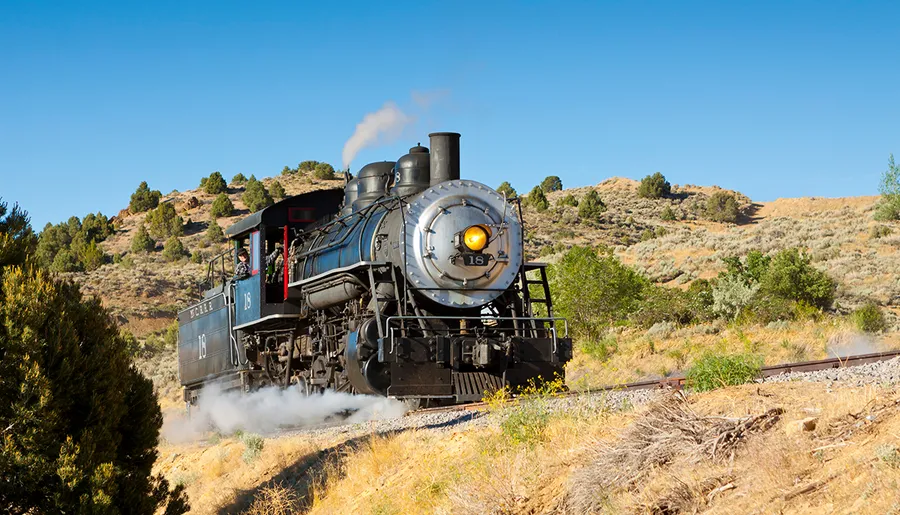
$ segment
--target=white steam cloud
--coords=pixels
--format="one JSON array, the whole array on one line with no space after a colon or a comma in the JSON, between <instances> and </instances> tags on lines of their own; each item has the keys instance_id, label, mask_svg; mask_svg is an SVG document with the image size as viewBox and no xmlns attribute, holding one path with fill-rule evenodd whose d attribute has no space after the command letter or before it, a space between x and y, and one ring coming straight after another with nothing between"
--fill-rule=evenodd
<instances>
[{"instance_id":1,"label":"white steam cloud","mask_svg":"<svg viewBox=\"0 0 900 515\"><path fill-rule=\"evenodd\" d=\"M353 423L400 417L407 411L406 405L395 399L366 395L356 395L331 391L307 396L294 388L284 389L273 387L265 388L243 395L235 391L223 392L215 384L202 389L197 407L192 408L191 418L171 418L166 420L162 431L163 437L173 443L198 439L207 431L214 430L224 434L230 434L239 431L267 434L288 428L299 428L323 424L333 419Z\"/></svg>"},{"instance_id":2,"label":"white steam cloud","mask_svg":"<svg viewBox=\"0 0 900 515\"><path fill-rule=\"evenodd\" d=\"M376 144L389 144L399 137L407 126L414 122L415 118L406 114L392 101L388 101L382 108L377 111L366 114L361 122L357 124L355 131L345 144L342 151L343 168L346 169L361 149Z\"/></svg>"}]
</instances>

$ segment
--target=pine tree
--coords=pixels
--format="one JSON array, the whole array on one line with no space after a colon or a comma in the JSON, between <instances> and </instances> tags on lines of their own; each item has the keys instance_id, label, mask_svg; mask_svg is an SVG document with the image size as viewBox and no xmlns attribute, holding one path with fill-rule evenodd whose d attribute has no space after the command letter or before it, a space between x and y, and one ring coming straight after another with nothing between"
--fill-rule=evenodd
<instances>
[{"instance_id":1,"label":"pine tree","mask_svg":"<svg viewBox=\"0 0 900 515\"><path fill-rule=\"evenodd\" d=\"M224 217L228 217L232 215L234 210L234 206L227 194L221 193L213 202L210 213L213 218Z\"/></svg>"},{"instance_id":2,"label":"pine tree","mask_svg":"<svg viewBox=\"0 0 900 515\"><path fill-rule=\"evenodd\" d=\"M579 217L588 220L596 220L606 210L606 206L602 201L597 191L592 189L585 196L579 203L578 211Z\"/></svg>"},{"instance_id":3,"label":"pine tree","mask_svg":"<svg viewBox=\"0 0 900 515\"><path fill-rule=\"evenodd\" d=\"M270 192L273 199L281 199L285 198L286 194L284 188L280 182L276 180L271 184L270 188Z\"/></svg>"},{"instance_id":4,"label":"pine tree","mask_svg":"<svg viewBox=\"0 0 900 515\"><path fill-rule=\"evenodd\" d=\"M149 252L155 249L156 242L151 238L142 222L138 227L132 240L131 248L132 252Z\"/></svg>"},{"instance_id":5,"label":"pine tree","mask_svg":"<svg viewBox=\"0 0 900 515\"><path fill-rule=\"evenodd\" d=\"M137 213L147 211L154 208L158 205L161 198L161 193L157 190L150 190L146 181L143 181L131 197L129 206L129 210L133 213Z\"/></svg>"},{"instance_id":6,"label":"pine tree","mask_svg":"<svg viewBox=\"0 0 900 515\"><path fill-rule=\"evenodd\" d=\"M15 217L0 218L0 366L0 425L3 429L0 454L0 505L5 513L122 513L153 514L159 507L172 514L187 512L181 486L172 491L163 476L152 476L162 418L151 381L140 375L132 366L126 350L126 344L114 322L97 298L84 299L76 283L57 281L46 272L26 265L27 255L18 251L28 244L28 231L23 231Z\"/></svg>"},{"instance_id":7,"label":"pine tree","mask_svg":"<svg viewBox=\"0 0 900 515\"><path fill-rule=\"evenodd\" d=\"M176 261L185 255L185 250L183 244L177 236L172 236L165 242L162 254L165 259L169 261Z\"/></svg>"}]
</instances>

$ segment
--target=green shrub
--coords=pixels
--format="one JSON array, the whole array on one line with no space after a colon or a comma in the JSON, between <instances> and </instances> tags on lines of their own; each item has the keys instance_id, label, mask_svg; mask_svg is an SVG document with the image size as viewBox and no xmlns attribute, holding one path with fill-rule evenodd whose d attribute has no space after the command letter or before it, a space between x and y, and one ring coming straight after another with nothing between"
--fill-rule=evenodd
<instances>
[{"instance_id":1,"label":"green shrub","mask_svg":"<svg viewBox=\"0 0 900 515\"><path fill-rule=\"evenodd\" d=\"M138 226L132 239L131 248L132 252L149 252L154 250L156 243L150 236L142 222Z\"/></svg>"},{"instance_id":2,"label":"green shrub","mask_svg":"<svg viewBox=\"0 0 900 515\"><path fill-rule=\"evenodd\" d=\"M27 213L14 204L12 209L8 209L8 205L0 199L0 267L12 263L24 263L27 256L32 255L37 245L37 239L30 224L30 220Z\"/></svg>"},{"instance_id":3,"label":"green shrub","mask_svg":"<svg viewBox=\"0 0 900 515\"><path fill-rule=\"evenodd\" d=\"M575 196L571 194L569 194L564 197L560 199L557 203L558 206L567 206L578 207L579 203Z\"/></svg>"},{"instance_id":4,"label":"green shrub","mask_svg":"<svg viewBox=\"0 0 900 515\"><path fill-rule=\"evenodd\" d=\"M851 319L859 331L874 333L884 331L887 327L887 323L881 308L877 305L870 302L852 312Z\"/></svg>"},{"instance_id":5,"label":"green shrub","mask_svg":"<svg viewBox=\"0 0 900 515\"><path fill-rule=\"evenodd\" d=\"M719 190L707 199L706 214L708 219L718 222L733 223L737 223L740 213L739 208L736 200L733 194Z\"/></svg>"},{"instance_id":6,"label":"green shrub","mask_svg":"<svg viewBox=\"0 0 900 515\"><path fill-rule=\"evenodd\" d=\"M318 161L312 160L308 160L302 162L298 164L298 166L296 170L300 173L307 173L315 171L316 167L320 164Z\"/></svg>"},{"instance_id":7,"label":"green shrub","mask_svg":"<svg viewBox=\"0 0 900 515\"><path fill-rule=\"evenodd\" d=\"M68 249L61 249L55 256L49 270L56 272L75 272L81 270L81 265L75 256L73 252Z\"/></svg>"},{"instance_id":8,"label":"green shrub","mask_svg":"<svg viewBox=\"0 0 900 515\"><path fill-rule=\"evenodd\" d=\"M749 284L737 276L731 275L727 275L718 279L712 290L713 305L712 308L715 313L729 319L736 320L741 314L744 309L751 304L759 288L759 284Z\"/></svg>"},{"instance_id":9,"label":"green shrub","mask_svg":"<svg viewBox=\"0 0 900 515\"><path fill-rule=\"evenodd\" d=\"M247 183L245 191L242 196L242 200L251 212L256 212L272 204L273 200L263 184L253 177Z\"/></svg>"},{"instance_id":10,"label":"green shrub","mask_svg":"<svg viewBox=\"0 0 900 515\"><path fill-rule=\"evenodd\" d=\"M238 173L232 177L231 182L233 184L238 185L242 185L246 183L247 179L242 173Z\"/></svg>"},{"instance_id":11,"label":"green shrub","mask_svg":"<svg viewBox=\"0 0 900 515\"><path fill-rule=\"evenodd\" d=\"M193 263L199 264L203 262L203 257L201 252L199 251L195 251L191 253L190 261Z\"/></svg>"},{"instance_id":12,"label":"green shrub","mask_svg":"<svg viewBox=\"0 0 900 515\"><path fill-rule=\"evenodd\" d=\"M666 206L661 215L661 219L665 221L674 221L678 218L675 213L670 206Z\"/></svg>"},{"instance_id":13,"label":"green shrub","mask_svg":"<svg viewBox=\"0 0 900 515\"><path fill-rule=\"evenodd\" d=\"M203 190L208 194L214 195L226 192L227 188L227 185L220 172L216 171L211 174L207 180L202 183Z\"/></svg>"},{"instance_id":14,"label":"green shrub","mask_svg":"<svg viewBox=\"0 0 900 515\"><path fill-rule=\"evenodd\" d=\"M0 423L3 449L0 453L0 503L5 513L123 513L152 514L159 510L172 514L188 511L181 488L170 492L168 482L161 476L152 475L162 417L151 382L134 369L115 321L97 298L85 299L76 283L56 280L43 270L25 265L34 236L23 225L17 208L6 216L0 214L0 347L4 358L0 360Z\"/></svg>"},{"instance_id":15,"label":"green shrub","mask_svg":"<svg viewBox=\"0 0 900 515\"><path fill-rule=\"evenodd\" d=\"M713 319L711 288L708 281L696 280L688 291L653 285L648 286L643 292L637 308L629 317L630 321L640 327L649 328L659 323L667 322L679 325L687 325Z\"/></svg>"},{"instance_id":16,"label":"green shrub","mask_svg":"<svg viewBox=\"0 0 900 515\"><path fill-rule=\"evenodd\" d=\"M559 191L563 189L563 184L561 180L558 176L548 176L541 182L540 186L542 190L546 193L554 192L555 191Z\"/></svg>"},{"instance_id":17,"label":"green shrub","mask_svg":"<svg viewBox=\"0 0 900 515\"><path fill-rule=\"evenodd\" d=\"M885 221L900 219L900 166L895 165L893 153L889 156L888 169L883 173L879 189L882 197L876 209L875 219Z\"/></svg>"},{"instance_id":18,"label":"green shrub","mask_svg":"<svg viewBox=\"0 0 900 515\"><path fill-rule=\"evenodd\" d=\"M545 211L549 208L549 203L543 191L540 186L535 186L527 196L527 205L532 207L541 212Z\"/></svg>"},{"instance_id":19,"label":"green shrub","mask_svg":"<svg viewBox=\"0 0 900 515\"><path fill-rule=\"evenodd\" d=\"M557 263L549 266L548 271L554 305L559 316L567 318L575 333L590 340L599 340L608 325L620 323L638 308L642 293L649 286L649 281L630 268L623 265L608 250L599 253L590 248L575 246L565 253Z\"/></svg>"},{"instance_id":20,"label":"green shrub","mask_svg":"<svg viewBox=\"0 0 900 515\"><path fill-rule=\"evenodd\" d=\"M580 218L591 221L597 220L603 212L605 212L607 208L601 199L597 191L592 189L585 196L580 202L578 208L578 214Z\"/></svg>"},{"instance_id":21,"label":"green shrub","mask_svg":"<svg viewBox=\"0 0 900 515\"><path fill-rule=\"evenodd\" d=\"M726 266L726 271L720 273L720 278L726 275L738 278L747 284L759 283L768 271L771 261L771 257L765 255L761 252L757 250L751 250L743 260L736 256L721 259Z\"/></svg>"},{"instance_id":22,"label":"green shrub","mask_svg":"<svg viewBox=\"0 0 900 515\"><path fill-rule=\"evenodd\" d=\"M242 457L246 463L250 463L256 460L260 455L264 447L264 440L259 434L243 433L239 437L240 441L244 444L245 448Z\"/></svg>"},{"instance_id":23,"label":"green shrub","mask_svg":"<svg viewBox=\"0 0 900 515\"><path fill-rule=\"evenodd\" d=\"M137 213L144 212L157 207L161 198L161 192L157 190L150 190L146 181L143 181L131 196L129 207L129 211L132 213Z\"/></svg>"},{"instance_id":24,"label":"green shrub","mask_svg":"<svg viewBox=\"0 0 900 515\"><path fill-rule=\"evenodd\" d=\"M165 259L169 261L176 261L185 255L185 250L183 244L177 236L172 236L165 242L162 254Z\"/></svg>"},{"instance_id":25,"label":"green shrub","mask_svg":"<svg viewBox=\"0 0 900 515\"><path fill-rule=\"evenodd\" d=\"M750 354L743 354L723 355L708 353L698 359L689 370L686 377L689 386L698 391L707 391L722 387L745 384L752 381L759 376L763 361L761 357Z\"/></svg>"},{"instance_id":26,"label":"green shrub","mask_svg":"<svg viewBox=\"0 0 900 515\"><path fill-rule=\"evenodd\" d=\"M91 241L84 249L81 254L81 263L85 270L90 271L95 270L104 264L106 260L106 257L101 248L97 245L96 241Z\"/></svg>"},{"instance_id":27,"label":"green shrub","mask_svg":"<svg viewBox=\"0 0 900 515\"><path fill-rule=\"evenodd\" d=\"M281 199L285 198L286 194L284 188L280 182L276 180L271 184L270 189L271 196L275 199Z\"/></svg>"},{"instance_id":28,"label":"green shrub","mask_svg":"<svg viewBox=\"0 0 900 515\"><path fill-rule=\"evenodd\" d=\"M833 301L836 284L827 274L811 266L809 256L801 253L797 248L781 250L772 257L768 267L760 282L762 291L773 294L782 298L795 301L802 301L819 308L828 308Z\"/></svg>"},{"instance_id":29,"label":"green shrub","mask_svg":"<svg viewBox=\"0 0 900 515\"><path fill-rule=\"evenodd\" d=\"M638 191L638 195L643 198L657 199L667 196L671 194L671 188L670 184L661 173L657 172L652 175L646 176L641 182Z\"/></svg>"},{"instance_id":30,"label":"green shrub","mask_svg":"<svg viewBox=\"0 0 900 515\"><path fill-rule=\"evenodd\" d=\"M225 241L225 236L224 232L215 219L210 221L205 236L210 243L220 243Z\"/></svg>"},{"instance_id":31,"label":"green shrub","mask_svg":"<svg viewBox=\"0 0 900 515\"><path fill-rule=\"evenodd\" d=\"M550 409L543 400L526 400L521 402L515 407L507 408L507 414L500 424L503 435L514 445L532 445L544 439L550 420Z\"/></svg>"},{"instance_id":32,"label":"green shrub","mask_svg":"<svg viewBox=\"0 0 900 515\"><path fill-rule=\"evenodd\" d=\"M797 302L779 297L768 292L758 290L756 294L744 308L738 321L750 323L767 324L773 322L791 320L808 317L803 308Z\"/></svg>"},{"instance_id":33,"label":"green shrub","mask_svg":"<svg viewBox=\"0 0 900 515\"><path fill-rule=\"evenodd\" d=\"M285 176L295 174L296 174L298 170L292 169L288 166L284 166L281 175Z\"/></svg>"},{"instance_id":34,"label":"green shrub","mask_svg":"<svg viewBox=\"0 0 900 515\"><path fill-rule=\"evenodd\" d=\"M332 165L325 163L318 163L315 167L314 173L314 177L321 180L330 180L335 178L335 171Z\"/></svg>"},{"instance_id":35,"label":"green shrub","mask_svg":"<svg viewBox=\"0 0 900 515\"><path fill-rule=\"evenodd\" d=\"M576 347L581 352L594 359L605 363L614 354L618 351L618 342L614 336L608 336L603 338L586 340L580 340Z\"/></svg>"},{"instance_id":36,"label":"green shrub","mask_svg":"<svg viewBox=\"0 0 900 515\"><path fill-rule=\"evenodd\" d=\"M233 214L234 206L229 197L225 193L221 193L212 203L210 214L213 219L220 217L229 217Z\"/></svg>"},{"instance_id":37,"label":"green shrub","mask_svg":"<svg viewBox=\"0 0 900 515\"><path fill-rule=\"evenodd\" d=\"M505 195L508 199L515 198L517 194L516 190L511 186L509 182L505 181L499 185L496 191L502 195L506 194Z\"/></svg>"},{"instance_id":38,"label":"green shrub","mask_svg":"<svg viewBox=\"0 0 900 515\"><path fill-rule=\"evenodd\" d=\"M183 233L184 222L182 218L178 216L172 203L168 202L161 204L147 215L145 220L149 225L149 233L156 238L163 238L171 236L181 236Z\"/></svg>"}]
</instances>

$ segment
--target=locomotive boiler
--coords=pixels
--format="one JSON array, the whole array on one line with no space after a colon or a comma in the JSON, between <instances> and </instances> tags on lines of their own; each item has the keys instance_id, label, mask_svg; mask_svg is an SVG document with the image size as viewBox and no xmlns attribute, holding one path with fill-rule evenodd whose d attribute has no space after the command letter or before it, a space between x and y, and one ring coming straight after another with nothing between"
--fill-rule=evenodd
<instances>
[{"instance_id":1,"label":"locomotive boiler","mask_svg":"<svg viewBox=\"0 0 900 515\"><path fill-rule=\"evenodd\" d=\"M524 261L524 228L519 203L478 182L460 178L460 134L443 132L430 134L430 148L418 145L397 160L367 164L341 188L296 195L252 214L227 229L233 248L209 263L204 299L179 313L179 371L187 403L195 403L203 386L213 381L244 391L267 385L298 388L311 394L326 389L389 396L418 402L451 403L479 400L486 392L506 386L519 387L532 380L564 375L564 365L572 356L565 321L554 316L544 264ZM251 274L243 278L229 277L238 249L248 250Z\"/></svg>"}]
</instances>

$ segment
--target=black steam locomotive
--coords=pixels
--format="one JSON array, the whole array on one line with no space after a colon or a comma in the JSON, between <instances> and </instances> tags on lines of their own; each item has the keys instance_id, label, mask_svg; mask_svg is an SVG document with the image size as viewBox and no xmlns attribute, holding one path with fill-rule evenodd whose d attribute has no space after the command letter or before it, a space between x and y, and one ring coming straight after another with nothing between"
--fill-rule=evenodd
<instances>
[{"instance_id":1,"label":"black steam locomotive","mask_svg":"<svg viewBox=\"0 0 900 515\"><path fill-rule=\"evenodd\" d=\"M185 401L194 404L203 386L211 382L246 391L266 385L297 388L310 393L327 389L447 403L479 400L486 391L562 374L572 351L564 319L554 318L544 264L524 262L523 225L519 203L478 182L460 179L459 133L432 133L429 148L417 145L397 161L366 164L342 189L318 191L291 197L254 213L226 229L234 248L210 261L203 300L180 312L179 370ZM230 276L239 249L249 251L251 274L241 280Z\"/></svg>"}]
</instances>

